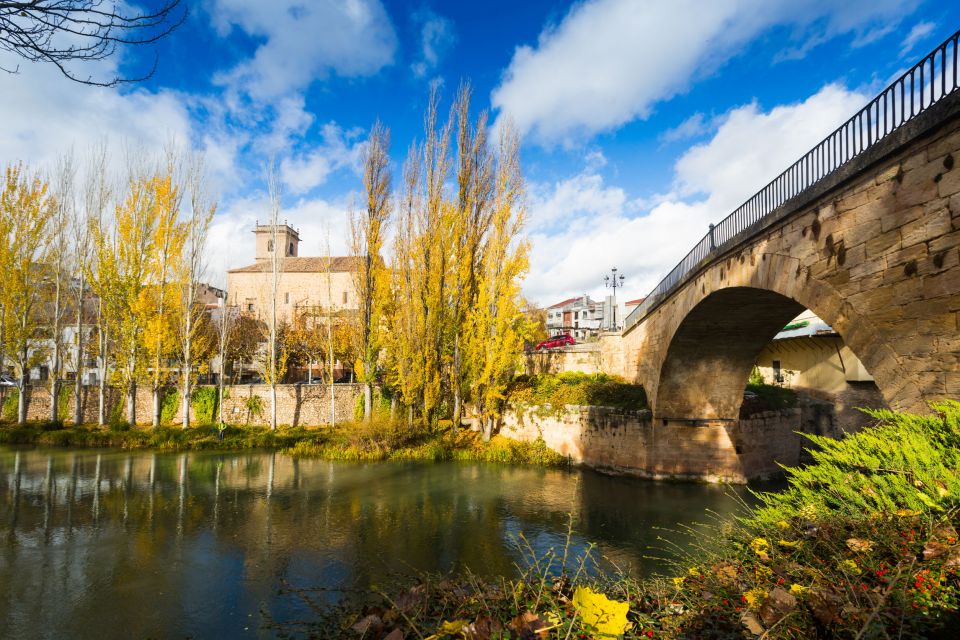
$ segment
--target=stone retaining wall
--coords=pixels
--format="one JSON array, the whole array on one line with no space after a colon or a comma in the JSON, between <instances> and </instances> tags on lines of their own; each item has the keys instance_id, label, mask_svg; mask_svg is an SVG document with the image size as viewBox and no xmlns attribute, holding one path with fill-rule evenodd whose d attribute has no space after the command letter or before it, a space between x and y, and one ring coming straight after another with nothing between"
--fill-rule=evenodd
<instances>
[{"instance_id":1,"label":"stone retaining wall","mask_svg":"<svg viewBox=\"0 0 960 640\"><path fill-rule=\"evenodd\" d=\"M796 432L836 435L832 412L826 404L808 403L802 407L760 413L738 421L654 422L649 411L627 411L604 407L568 406L557 413L545 408L527 408L508 411L504 416L500 434L528 442L541 437L551 449L569 457L576 463L605 471L659 479L669 478L742 483L750 479L776 476L782 471L777 464L795 465L803 461L808 441Z\"/></svg>"},{"instance_id":2,"label":"stone retaining wall","mask_svg":"<svg viewBox=\"0 0 960 640\"><path fill-rule=\"evenodd\" d=\"M330 408L329 387L325 385L277 385L278 425L309 426L328 424L330 420ZM224 410L224 420L230 424L269 425L270 385L230 385L225 387ZM336 384L335 389L335 408L337 422L353 420L357 399L362 393L361 384ZM29 389L28 420L45 420L49 418L50 406L49 387L34 386ZM150 424L152 420L153 403L151 389L142 386L137 389L136 420L138 424ZM98 386L84 386L82 401L85 423L96 423L98 411ZM108 393L108 415L123 399L119 389L109 388ZM68 385L70 397L64 417L69 423L73 417L73 385ZM178 408L171 424L182 424L182 403L178 401ZM192 422L197 422L191 407ZM250 400L259 397L259 402ZM4 397L11 392L5 391ZM261 410L256 410L258 403Z\"/></svg>"}]
</instances>

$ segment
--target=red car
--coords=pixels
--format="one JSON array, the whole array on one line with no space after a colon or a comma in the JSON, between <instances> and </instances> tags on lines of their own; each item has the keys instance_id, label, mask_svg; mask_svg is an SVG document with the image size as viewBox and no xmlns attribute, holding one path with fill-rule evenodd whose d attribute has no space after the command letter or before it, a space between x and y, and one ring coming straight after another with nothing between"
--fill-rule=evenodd
<instances>
[{"instance_id":1,"label":"red car","mask_svg":"<svg viewBox=\"0 0 960 640\"><path fill-rule=\"evenodd\" d=\"M543 341L536 345L535 350L549 349L576 344L575 340L568 334L561 335L558 335Z\"/></svg>"}]
</instances>

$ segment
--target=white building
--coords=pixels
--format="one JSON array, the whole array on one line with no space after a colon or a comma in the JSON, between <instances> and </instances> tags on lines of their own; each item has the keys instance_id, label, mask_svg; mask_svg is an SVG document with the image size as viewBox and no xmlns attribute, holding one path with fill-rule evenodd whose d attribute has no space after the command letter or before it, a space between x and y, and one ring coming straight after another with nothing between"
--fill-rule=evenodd
<instances>
[{"instance_id":1,"label":"white building","mask_svg":"<svg viewBox=\"0 0 960 640\"><path fill-rule=\"evenodd\" d=\"M589 296L585 295L568 299L547 307L547 330L551 336L568 334L578 341L582 341L596 337L604 327L603 321L604 315L604 303L592 300Z\"/></svg>"}]
</instances>

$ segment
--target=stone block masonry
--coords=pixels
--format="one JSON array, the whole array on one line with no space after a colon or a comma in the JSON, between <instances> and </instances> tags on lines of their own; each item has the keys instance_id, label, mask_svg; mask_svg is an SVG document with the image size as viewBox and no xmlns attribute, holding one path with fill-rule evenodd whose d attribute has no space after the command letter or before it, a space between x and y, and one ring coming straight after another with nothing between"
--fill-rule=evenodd
<instances>
[{"instance_id":1,"label":"stone block masonry","mask_svg":"<svg viewBox=\"0 0 960 640\"><path fill-rule=\"evenodd\" d=\"M288 426L316 426L329 424L330 418L329 386L324 385L277 385L277 402L278 424ZM229 385L224 388L224 420L230 424L258 426L269 426L270 389L269 385ZM362 392L361 384L336 384L335 389L335 403L336 419L338 423L353 420L356 403ZM36 386L29 389L28 420L45 420L49 418L50 402L49 388ZM152 394L149 388L141 386L137 391L137 424L150 424L152 420ZM86 386L83 389L82 406L85 424L96 423L98 410L98 388ZM110 388L108 392L108 415L124 400L118 389ZM73 387L70 386L65 419L70 422L73 416ZM182 424L182 403L177 402L177 411L172 421L174 425ZM196 427L197 421L195 414L191 413L192 422Z\"/></svg>"},{"instance_id":2,"label":"stone block masonry","mask_svg":"<svg viewBox=\"0 0 960 640\"><path fill-rule=\"evenodd\" d=\"M779 475L782 471L779 465L796 465L803 461L809 441L799 433L837 436L835 421L827 404L807 403L800 407L760 413L735 421L712 420L698 421L655 421L649 411L628 411L606 407L568 406L556 412L548 408L515 408L504 415L500 434L530 443L539 437L552 449L570 458L573 462L602 471L655 479L680 479L713 482L743 483L749 480Z\"/></svg>"}]
</instances>

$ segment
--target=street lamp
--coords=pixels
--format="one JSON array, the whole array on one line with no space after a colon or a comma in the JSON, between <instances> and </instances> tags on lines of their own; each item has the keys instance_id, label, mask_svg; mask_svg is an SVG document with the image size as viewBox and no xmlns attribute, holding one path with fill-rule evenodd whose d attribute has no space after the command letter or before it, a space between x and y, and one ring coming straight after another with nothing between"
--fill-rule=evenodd
<instances>
[{"instance_id":1,"label":"street lamp","mask_svg":"<svg viewBox=\"0 0 960 640\"><path fill-rule=\"evenodd\" d=\"M623 288L624 278L622 274L618 276L616 267L611 269L611 275L604 276L605 287L613 289L612 302L612 323L611 328L615 330L617 326L616 323L616 288Z\"/></svg>"}]
</instances>

